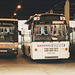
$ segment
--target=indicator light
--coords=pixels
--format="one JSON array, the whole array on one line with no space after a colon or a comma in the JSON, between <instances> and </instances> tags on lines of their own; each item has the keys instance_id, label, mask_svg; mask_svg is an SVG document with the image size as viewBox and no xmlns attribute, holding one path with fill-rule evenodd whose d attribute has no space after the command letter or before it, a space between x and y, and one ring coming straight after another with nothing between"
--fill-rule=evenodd
<instances>
[{"instance_id":1,"label":"indicator light","mask_svg":"<svg viewBox=\"0 0 75 75\"><path fill-rule=\"evenodd\" d=\"M65 48L66 52L68 49L69 48Z\"/></svg>"},{"instance_id":2,"label":"indicator light","mask_svg":"<svg viewBox=\"0 0 75 75\"><path fill-rule=\"evenodd\" d=\"M37 51L37 49L34 50Z\"/></svg>"}]
</instances>

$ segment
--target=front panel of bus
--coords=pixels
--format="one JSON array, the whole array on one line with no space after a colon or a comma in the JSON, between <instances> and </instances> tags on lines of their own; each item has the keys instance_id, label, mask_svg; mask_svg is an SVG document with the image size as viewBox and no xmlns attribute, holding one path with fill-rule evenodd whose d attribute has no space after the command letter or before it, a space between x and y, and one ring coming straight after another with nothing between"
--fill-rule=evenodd
<instances>
[{"instance_id":1,"label":"front panel of bus","mask_svg":"<svg viewBox=\"0 0 75 75\"><path fill-rule=\"evenodd\" d=\"M69 58L69 46L68 31L66 25L64 16L62 16L56 15L58 16L54 15L45 15L41 17L34 17L34 21L33 36L33 41L31 47L31 58L34 59L64 59Z\"/></svg>"},{"instance_id":2,"label":"front panel of bus","mask_svg":"<svg viewBox=\"0 0 75 75\"><path fill-rule=\"evenodd\" d=\"M17 21L12 21L4 20L0 20L0 55L3 55L1 54L5 55L8 54L6 55L12 54L17 55L18 53L18 28Z\"/></svg>"}]
</instances>

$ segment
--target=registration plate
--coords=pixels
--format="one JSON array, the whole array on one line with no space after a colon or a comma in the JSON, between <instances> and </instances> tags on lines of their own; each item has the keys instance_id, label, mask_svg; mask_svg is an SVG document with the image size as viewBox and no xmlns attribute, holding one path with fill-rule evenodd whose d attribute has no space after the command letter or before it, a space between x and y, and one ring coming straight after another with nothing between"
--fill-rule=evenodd
<instances>
[{"instance_id":1,"label":"registration plate","mask_svg":"<svg viewBox=\"0 0 75 75\"><path fill-rule=\"evenodd\" d=\"M0 50L0 52L7 52L7 50Z\"/></svg>"}]
</instances>

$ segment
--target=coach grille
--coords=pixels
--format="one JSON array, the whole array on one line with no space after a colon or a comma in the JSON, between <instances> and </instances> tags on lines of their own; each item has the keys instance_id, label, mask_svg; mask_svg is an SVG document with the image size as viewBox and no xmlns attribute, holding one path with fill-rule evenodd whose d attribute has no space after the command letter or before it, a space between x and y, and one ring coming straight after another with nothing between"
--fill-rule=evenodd
<instances>
[{"instance_id":1,"label":"coach grille","mask_svg":"<svg viewBox=\"0 0 75 75\"><path fill-rule=\"evenodd\" d=\"M58 52L58 48L44 48L44 52Z\"/></svg>"}]
</instances>

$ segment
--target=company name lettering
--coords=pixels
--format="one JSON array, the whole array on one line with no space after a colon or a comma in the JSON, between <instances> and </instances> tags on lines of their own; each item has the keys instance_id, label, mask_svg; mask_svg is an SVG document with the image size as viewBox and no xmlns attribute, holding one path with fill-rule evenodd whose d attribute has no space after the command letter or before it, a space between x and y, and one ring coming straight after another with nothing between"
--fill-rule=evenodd
<instances>
[{"instance_id":1,"label":"company name lettering","mask_svg":"<svg viewBox=\"0 0 75 75\"><path fill-rule=\"evenodd\" d=\"M37 47L65 47L65 44L51 44L49 45L37 45Z\"/></svg>"}]
</instances>

